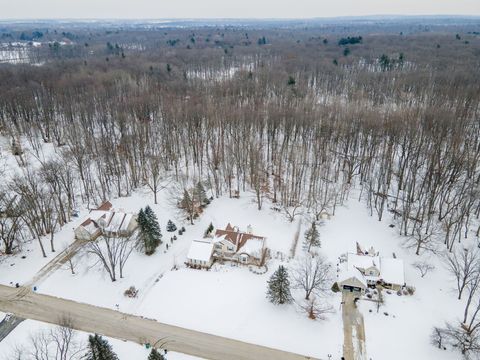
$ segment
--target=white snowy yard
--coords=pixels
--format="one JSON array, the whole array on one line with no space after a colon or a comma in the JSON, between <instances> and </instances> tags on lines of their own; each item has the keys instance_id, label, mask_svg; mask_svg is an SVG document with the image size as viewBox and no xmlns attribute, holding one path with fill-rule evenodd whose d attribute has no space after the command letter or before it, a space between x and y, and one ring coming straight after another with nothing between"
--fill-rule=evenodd
<instances>
[{"instance_id":1,"label":"white snowy yard","mask_svg":"<svg viewBox=\"0 0 480 360\"><path fill-rule=\"evenodd\" d=\"M16 349L21 348L28 348L30 345L29 340L40 332L44 331L48 331L54 327L52 325L32 320L25 320L6 338L0 344L0 360L11 360ZM120 359L129 359L134 360L139 359L147 359L148 355L150 351L143 346L131 342L127 342L111 338L107 338L112 347L114 352L118 355ZM168 360L202 360L199 358L173 352L168 352ZM87 343L89 333L78 332L75 339L77 341L84 345ZM6 314L0 313L0 322Z\"/></svg>"}]
</instances>

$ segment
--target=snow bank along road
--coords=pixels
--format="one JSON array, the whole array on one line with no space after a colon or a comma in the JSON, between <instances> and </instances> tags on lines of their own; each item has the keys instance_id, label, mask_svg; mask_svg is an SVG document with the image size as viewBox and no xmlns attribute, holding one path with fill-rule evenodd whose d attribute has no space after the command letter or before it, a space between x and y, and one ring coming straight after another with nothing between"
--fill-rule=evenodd
<instances>
[{"instance_id":1,"label":"snow bank along road","mask_svg":"<svg viewBox=\"0 0 480 360\"><path fill-rule=\"evenodd\" d=\"M63 319L68 318L73 328L91 333L98 333L109 337L136 342L140 344L148 343L152 344L159 343L165 344L163 347L169 350L213 360L287 360L314 359L309 357L230 339L157 322L157 321L123 313L113 310L50 296L34 293L26 288L16 288L0 285L0 311L13 313L21 317L56 324L61 324Z\"/></svg>"}]
</instances>

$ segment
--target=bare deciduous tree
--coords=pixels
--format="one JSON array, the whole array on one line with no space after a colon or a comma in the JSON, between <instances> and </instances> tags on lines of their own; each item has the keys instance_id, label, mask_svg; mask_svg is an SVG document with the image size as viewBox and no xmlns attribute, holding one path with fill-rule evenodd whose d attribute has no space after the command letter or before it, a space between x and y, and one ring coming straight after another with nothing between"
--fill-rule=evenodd
<instances>
[{"instance_id":1,"label":"bare deciduous tree","mask_svg":"<svg viewBox=\"0 0 480 360\"><path fill-rule=\"evenodd\" d=\"M123 268L135 246L135 235L125 236L118 236L105 233L95 241L89 242L87 246L87 252L94 255L97 260L96 264L100 263L109 276L112 282L116 281L118 276L123 279Z\"/></svg>"},{"instance_id":2,"label":"bare deciduous tree","mask_svg":"<svg viewBox=\"0 0 480 360\"><path fill-rule=\"evenodd\" d=\"M333 307L329 304L317 296L311 295L309 300L304 300L299 306L300 308L310 319L315 320L319 319L320 320L325 320L326 315L333 312Z\"/></svg>"},{"instance_id":3,"label":"bare deciduous tree","mask_svg":"<svg viewBox=\"0 0 480 360\"><path fill-rule=\"evenodd\" d=\"M60 326L47 330L43 330L33 334L29 338L28 343L23 346L17 346L10 356L17 360L79 360L83 357L86 347L78 338L76 331L72 329L72 324L70 319L64 318Z\"/></svg>"},{"instance_id":4,"label":"bare deciduous tree","mask_svg":"<svg viewBox=\"0 0 480 360\"><path fill-rule=\"evenodd\" d=\"M293 283L294 287L301 289L305 291L305 300L309 300L312 294L319 295L325 294L331 287L332 281L332 276L331 265L323 255L315 255L308 254L297 261L293 270Z\"/></svg>"},{"instance_id":5,"label":"bare deciduous tree","mask_svg":"<svg viewBox=\"0 0 480 360\"><path fill-rule=\"evenodd\" d=\"M478 248L464 248L447 254L445 257L446 266L450 273L455 278L458 295L458 299L461 299L463 291L466 287L476 276L479 271L480 254Z\"/></svg>"},{"instance_id":6,"label":"bare deciduous tree","mask_svg":"<svg viewBox=\"0 0 480 360\"><path fill-rule=\"evenodd\" d=\"M419 271L422 278L426 276L427 273L434 270L435 268L435 266L423 260L424 261L418 261L414 263L413 262L413 267L417 269Z\"/></svg>"}]
</instances>

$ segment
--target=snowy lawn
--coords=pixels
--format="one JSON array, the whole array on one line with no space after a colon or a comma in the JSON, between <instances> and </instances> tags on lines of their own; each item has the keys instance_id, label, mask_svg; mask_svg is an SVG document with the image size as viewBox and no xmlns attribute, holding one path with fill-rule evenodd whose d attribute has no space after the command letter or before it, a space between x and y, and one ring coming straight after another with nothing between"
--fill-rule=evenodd
<instances>
[{"instance_id":1,"label":"snowy lawn","mask_svg":"<svg viewBox=\"0 0 480 360\"><path fill-rule=\"evenodd\" d=\"M0 360L11 360L15 349L19 347L23 347L27 349L31 349L30 338L42 331L48 331L56 326L32 320L27 320L22 323L0 343ZM147 360L150 351L143 346L133 343L105 337L112 346L113 350L118 356L120 360ZM200 358L194 357L188 355L172 352L168 352L167 360L201 360ZM88 342L88 333L78 331L76 339L84 345ZM4 314L0 313L0 322Z\"/></svg>"},{"instance_id":2,"label":"snowy lawn","mask_svg":"<svg viewBox=\"0 0 480 360\"><path fill-rule=\"evenodd\" d=\"M179 220L178 212L168 199L168 192L161 193L159 205L153 205L151 194L139 191L131 197L113 200L113 206L128 211L137 211L148 203L156 213L162 228L164 244L151 257L134 250L126 266L124 278L112 283L100 267L91 267L95 260L90 254L77 255L77 273L72 276L66 266L53 274L38 287L40 292L111 308L118 304L120 311L129 312L157 319L163 322L268 346L323 358L328 354L340 355L343 338L340 313L334 314L325 321L314 322L298 311L296 305L274 306L265 297L267 280L279 264L274 259L269 264L269 273L262 275L254 274L244 267L232 267L229 263L215 266L215 270L207 271L185 269L183 263L192 240L201 238L210 221L215 227L224 228L228 222L243 229L252 224L254 234L265 236L274 256L279 251L287 257L299 224L288 222L283 214L269 210L266 203L266 210L258 211L251 198L247 196L237 199L222 198L215 199L193 226ZM174 234L166 232L166 223L171 218L178 227L185 226L187 232L171 244L169 239ZM132 284L139 289L138 299L124 297L123 292ZM181 268L177 271L171 271L175 264ZM166 242L170 245L167 251Z\"/></svg>"},{"instance_id":3,"label":"snowy lawn","mask_svg":"<svg viewBox=\"0 0 480 360\"><path fill-rule=\"evenodd\" d=\"M168 273L151 292L137 312L164 322L257 344L325 359L329 353L339 357L343 336L340 311L330 315L326 321L311 321L293 305L273 305L266 298L266 284L273 271L277 269L278 263L271 260L268 273L261 275L254 274L246 268L228 265L217 265L209 271L183 269ZM301 293L295 299L302 300Z\"/></svg>"}]
</instances>

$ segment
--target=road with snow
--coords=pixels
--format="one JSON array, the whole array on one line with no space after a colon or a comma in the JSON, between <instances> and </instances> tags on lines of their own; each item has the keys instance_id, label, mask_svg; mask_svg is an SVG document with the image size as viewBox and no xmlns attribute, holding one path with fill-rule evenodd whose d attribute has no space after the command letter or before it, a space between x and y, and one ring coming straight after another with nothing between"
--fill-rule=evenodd
<instances>
[{"instance_id":1,"label":"road with snow","mask_svg":"<svg viewBox=\"0 0 480 360\"><path fill-rule=\"evenodd\" d=\"M15 314L20 317L56 324L64 323L65 318L69 319L74 329L92 333L98 333L110 337L135 342L140 344L151 343L149 344L162 343L164 348L173 351L213 360L297 360L314 359L310 357L230 339L166 324L153 320L87 304L75 302L70 300L34 293L27 288L16 288L0 285L0 311Z\"/></svg>"}]
</instances>

